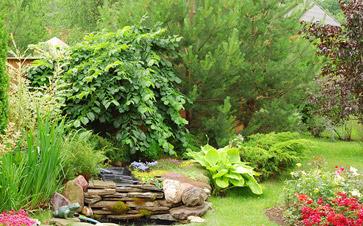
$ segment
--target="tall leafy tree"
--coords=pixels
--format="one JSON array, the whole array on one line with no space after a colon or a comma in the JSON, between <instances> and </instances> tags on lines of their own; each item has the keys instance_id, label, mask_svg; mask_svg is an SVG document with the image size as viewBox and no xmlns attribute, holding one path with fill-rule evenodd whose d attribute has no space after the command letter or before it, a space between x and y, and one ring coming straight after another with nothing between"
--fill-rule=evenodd
<instances>
[{"instance_id":1,"label":"tall leafy tree","mask_svg":"<svg viewBox=\"0 0 363 226\"><path fill-rule=\"evenodd\" d=\"M322 26L315 24L306 27L308 39L314 40L318 48L318 55L324 56L326 59L321 72L321 76L317 79L320 86L321 92L314 96L313 103L318 106L315 112L330 119L333 123L338 124L343 122L348 119L351 115L357 115L363 122L363 28L363 2L360 0L351 0L347 3L340 1L340 5L346 18L346 22L342 27Z\"/></svg>"},{"instance_id":2,"label":"tall leafy tree","mask_svg":"<svg viewBox=\"0 0 363 226\"><path fill-rule=\"evenodd\" d=\"M4 28L2 19L0 17L0 132L1 132L6 128L8 119L8 99L7 95L8 91L8 77L6 72L5 63L6 65L7 47L7 36Z\"/></svg>"},{"instance_id":3,"label":"tall leafy tree","mask_svg":"<svg viewBox=\"0 0 363 226\"><path fill-rule=\"evenodd\" d=\"M187 113L190 123L189 128L198 134L208 134L210 143L221 145L225 144L217 141L216 134L231 134L230 131L221 131L223 127L218 126L209 119L213 118L230 123L229 128L239 125L244 125L247 133L256 132L265 132L273 130L289 130L296 129L300 121L299 114L299 105L305 98L305 91L313 79L316 69L313 51L309 44L298 35L299 28L298 15L286 17L287 13L296 5L290 1L270 0L272 1L252 0L241 1L235 0L162 0L158 1L146 0L124 0L122 1L107 1L100 9L99 29L113 30L127 24L138 23L143 16L147 15L143 22L151 25L160 22L169 29L170 33L182 35L183 39L179 62L175 62L182 78L184 91L194 104L189 106ZM228 95L232 107L221 111ZM221 137L219 140L228 140Z\"/></svg>"}]
</instances>

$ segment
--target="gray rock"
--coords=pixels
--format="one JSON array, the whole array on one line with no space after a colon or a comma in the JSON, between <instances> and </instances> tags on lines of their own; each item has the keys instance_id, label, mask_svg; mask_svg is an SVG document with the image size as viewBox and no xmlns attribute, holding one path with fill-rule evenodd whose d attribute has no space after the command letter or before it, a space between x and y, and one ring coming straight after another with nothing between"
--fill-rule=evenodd
<instances>
[{"instance_id":1,"label":"gray rock","mask_svg":"<svg viewBox=\"0 0 363 226\"><path fill-rule=\"evenodd\" d=\"M49 220L49 224L59 226L66 226L71 225L75 223L80 223L80 220L77 218L61 219L63 218L53 218Z\"/></svg>"},{"instance_id":2,"label":"gray rock","mask_svg":"<svg viewBox=\"0 0 363 226\"><path fill-rule=\"evenodd\" d=\"M84 194L87 196L97 195L101 196L106 195L111 195L115 193L116 193L116 189L106 188L104 189L88 189L88 191Z\"/></svg>"},{"instance_id":3,"label":"gray rock","mask_svg":"<svg viewBox=\"0 0 363 226\"><path fill-rule=\"evenodd\" d=\"M144 217L144 215L142 214L124 214L122 215L108 215L107 218L118 220L129 220L136 219Z\"/></svg>"},{"instance_id":4,"label":"gray rock","mask_svg":"<svg viewBox=\"0 0 363 226\"><path fill-rule=\"evenodd\" d=\"M110 223L100 223L96 224L96 226L120 226L118 224Z\"/></svg>"},{"instance_id":5,"label":"gray rock","mask_svg":"<svg viewBox=\"0 0 363 226\"><path fill-rule=\"evenodd\" d=\"M87 194L86 192L84 202L87 204L92 204L102 200L101 196L97 195L87 195Z\"/></svg>"},{"instance_id":6,"label":"gray rock","mask_svg":"<svg viewBox=\"0 0 363 226\"><path fill-rule=\"evenodd\" d=\"M109 188L114 189L116 189L116 183L112 181L93 180L89 181L89 183L88 188L101 189Z\"/></svg>"},{"instance_id":7,"label":"gray rock","mask_svg":"<svg viewBox=\"0 0 363 226\"><path fill-rule=\"evenodd\" d=\"M84 205L84 197L83 188L79 185L77 184L73 181L68 181L65 186L64 191L64 196L72 203L78 203L80 206L79 212L81 211Z\"/></svg>"},{"instance_id":8,"label":"gray rock","mask_svg":"<svg viewBox=\"0 0 363 226\"><path fill-rule=\"evenodd\" d=\"M143 198L155 200L156 199L160 199L164 197L163 193L146 192L129 192L127 195L127 197L134 198Z\"/></svg>"},{"instance_id":9,"label":"gray rock","mask_svg":"<svg viewBox=\"0 0 363 226\"><path fill-rule=\"evenodd\" d=\"M211 208L211 204L207 202L203 204L204 205L193 207L189 207L183 206L170 209L170 214L175 218L179 220L184 220L188 218L190 216L202 216Z\"/></svg>"},{"instance_id":10,"label":"gray rock","mask_svg":"<svg viewBox=\"0 0 363 226\"><path fill-rule=\"evenodd\" d=\"M60 207L69 205L70 204L72 203L65 197L62 194L58 193L54 193L54 194L51 200L51 203L53 210L58 210Z\"/></svg>"},{"instance_id":11,"label":"gray rock","mask_svg":"<svg viewBox=\"0 0 363 226\"><path fill-rule=\"evenodd\" d=\"M150 219L157 220L169 221L174 222L178 220L176 219L170 214L159 214L157 215L152 215L151 214Z\"/></svg>"},{"instance_id":12,"label":"gray rock","mask_svg":"<svg viewBox=\"0 0 363 226\"><path fill-rule=\"evenodd\" d=\"M203 205L208 196L203 189L196 187L192 186L185 189L182 195L182 200L183 204L190 207Z\"/></svg>"}]
</instances>

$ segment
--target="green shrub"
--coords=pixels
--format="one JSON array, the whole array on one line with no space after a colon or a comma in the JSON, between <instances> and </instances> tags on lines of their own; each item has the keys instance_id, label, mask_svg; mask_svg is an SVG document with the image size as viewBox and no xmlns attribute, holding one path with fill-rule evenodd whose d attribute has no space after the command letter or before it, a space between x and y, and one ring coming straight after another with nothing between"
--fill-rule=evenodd
<instances>
[{"instance_id":1,"label":"green shrub","mask_svg":"<svg viewBox=\"0 0 363 226\"><path fill-rule=\"evenodd\" d=\"M65 94L65 104L64 111L76 127L85 126L103 134L109 134L115 137L121 147L129 152L133 159L145 158L150 159L159 157L163 153L176 154L174 146L181 143L187 121L180 116L179 112L184 108L185 99L175 86L181 81L176 75L171 64L168 60L175 53L175 49L180 38L175 36L166 38L164 29L150 30L143 27L125 27L114 33L99 33L86 36L84 41L72 48L68 64L69 70L65 72L63 78L65 83L69 84L69 89L63 90Z\"/></svg>"},{"instance_id":2,"label":"green shrub","mask_svg":"<svg viewBox=\"0 0 363 226\"><path fill-rule=\"evenodd\" d=\"M6 68L7 46L7 36L4 29L2 21L2 19L0 16L0 132L3 132L7 125L8 119L8 76L6 72Z\"/></svg>"},{"instance_id":3,"label":"green shrub","mask_svg":"<svg viewBox=\"0 0 363 226\"><path fill-rule=\"evenodd\" d=\"M34 208L49 201L54 192L60 187L61 181L62 161L61 157L62 137L64 136L63 123L57 124L51 124L48 118L38 117L37 131L32 130L28 133L27 140L27 149L22 151L18 148L16 151L5 154L0 160L0 172L1 176L0 185L0 210L6 210L23 208L25 207Z\"/></svg>"},{"instance_id":4,"label":"green shrub","mask_svg":"<svg viewBox=\"0 0 363 226\"><path fill-rule=\"evenodd\" d=\"M64 161L64 168L65 178L70 180L71 179L78 175L83 175L87 178L98 175L100 167L101 167L106 159L104 152L105 147L101 148L98 142L97 136L90 131L75 131L77 132L72 132L66 137L64 142L62 154Z\"/></svg>"},{"instance_id":5,"label":"green shrub","mask_svg":"<svg viewBox=\"0 0 363 226\"><path fill-rule=\"evenodd\" d=\"M302 159L305 150L307 150L309 144L307 140L301 139L299 133L284 132L282 133L256 134L249 137L247 141L237 140L232 141L230 145L233 147L238 147L240 151L241 160L250 163L261 176L259 178L262 180L278 175L290 168L291 168Z\"/></svg>"},{"instance_id":6,"label":"green shrub","mask_svg":"<svg viewBox=\"0 0 363 226\"><path fill-rule=\"evenodd\" d=\"M218 193L219 191L233 187L249 187L253 193L258 194L262 194L262 190L260 186L254 177L256 174L253 169L245 163L241 162L238 149L226 147L218 150L211 146L207 145L202 147L200 152L190 152L189 155L193 159L208 170L211 178L214 184L214 192Z\"/></svg>"}]
</instances>

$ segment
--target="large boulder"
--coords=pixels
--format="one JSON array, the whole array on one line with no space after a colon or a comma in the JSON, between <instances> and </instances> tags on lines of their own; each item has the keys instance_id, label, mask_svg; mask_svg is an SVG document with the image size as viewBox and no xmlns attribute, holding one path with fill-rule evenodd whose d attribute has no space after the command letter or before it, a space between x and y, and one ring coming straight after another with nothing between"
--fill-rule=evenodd
<instances>
[{"instance_id":1,"label":"large boulder","mask_svg":"<svg viewBox=\"0 0 363 226\"><path fill-rule=\"evenodd\" d=\"M72 203L65 197L61 194L56 192L51 199L51 205L54 211L59 209L60 207L69 205L70 204Z\"/></svg>"},{"instance_id":2,"label":"large boulder","mask_svg":"<svg viewBox=\"0 0 363 226\"><path fill-rule=\"evenodd\" d=\"M182 198L182 194L183 192L181 188L181 184L180 182L175 180L165 179L163 182L163 188L165 199L167 202L176 204L177 203L181 202Z\"/></svg>"},{"instance_id":3,"label":"large boulder","mask_svg":"<svg viewBox=\"0 0 363 226\"><path fill-rule=\"evenodd\" d=\"M78 176L78 177L74 179L74 183L77 184L82 187L83 191L86 191L88 187L88 183L86 179L81 175Z\"/></svg>"},{"instance_id":4,"label":"large boulder","mask_svg":"<svg viewBox=\"0 0 363 226\"><path fill-rule=\"evenodd\" d=\"M204 203L204 204L200 206L190 207L183 206L170 209L170 214L175 218L179 220L185 220L190 216L202 216L211 208L211 204L207 202Z\"/></svg>"},{"instance_id":5,"label":"large boulder","mask_svg":"<svg viewBox=\"0 0 363 226\"><path fill-rule=\"evenodd\" d=\"M183 192L182 196L182 200L183 204L189 207L198 206L199 206L203 205L208 196L206 192L202 189L198 187L190 186L191 187L187 187Z\"/></svg>"},{"instance_id":6,"label":"large boulder","mask_svg":"<svg viewBox=\"0 0 363 226\"><path fill-rule=\"evenodd\" d=\"M83 209L84 205L84 197L83 188L79 185L77 184L73 181L68 181L65 186L64 189L63 195L72 203L78 203L80 206L79 212Z\"/></svg>"}]
</instances>

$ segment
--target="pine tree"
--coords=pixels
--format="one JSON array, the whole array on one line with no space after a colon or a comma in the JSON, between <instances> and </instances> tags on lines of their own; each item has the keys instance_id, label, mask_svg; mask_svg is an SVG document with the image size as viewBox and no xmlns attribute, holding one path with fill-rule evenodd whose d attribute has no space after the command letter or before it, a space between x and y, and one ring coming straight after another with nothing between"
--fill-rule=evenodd
<instances>
[{"instance_id":1,"label":"pine tree","mask_svg":"<svg viewBox=\"0 0 363 226\"><path fill-rule=\"evenodd\" d=\"M0 19L0 132L1 132L6 128L8 119L8 88L8 77L6 73L6 69L5 67L6 63L7 51L7 36L4 29L1 18Z\"/></svg>"},{"instance_id":2,"label":"pine tree","mask_svg":"<svg viewBox=\"0 0 363 226\"><path fill-rule=\"evenodd\" d=\"M248 0L244 1L234 0L162 0L158 1L144 0L127 0L107 2L100 10L101 17L98 28L113 30L128 24L137 23L143 15L149 16L143 21L149 25L160 22L173 34L177 34L183 37L182 47L180 51L181 59L177 64L177 69L183 79L183 91L194 102L187 111L191 130L198 134L208 134L211 144L218 144L217 139L212 134L230 134L230 132L211 132L209 126L210 118L220 118L225 114L226 122L230 122L231 113L235 112L236 121L229 126L233 127L237 124L247 127L244 131L249 133L256 132L267 132L273 130L296 130L300 121L299 110L300 104L305 98L306 88L310 86L317 69L313 50L308 42L298 35L300 27L297 14L286 18L287 13L294 7L294 3L283 3L279 0L262 1ZM232 107L230 112L219 111L227 96L230 96Z\"/></svg>"}]
</instances>

